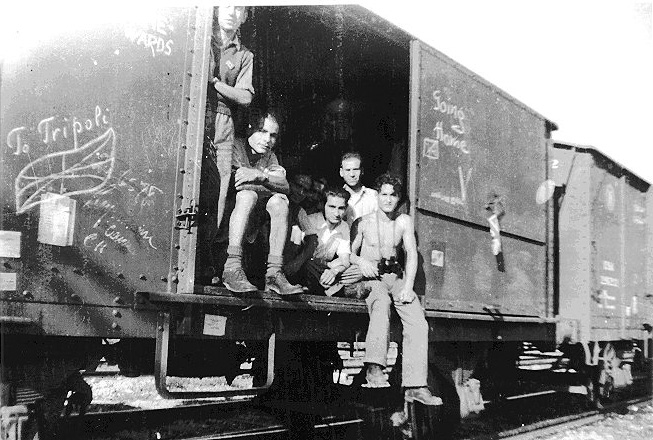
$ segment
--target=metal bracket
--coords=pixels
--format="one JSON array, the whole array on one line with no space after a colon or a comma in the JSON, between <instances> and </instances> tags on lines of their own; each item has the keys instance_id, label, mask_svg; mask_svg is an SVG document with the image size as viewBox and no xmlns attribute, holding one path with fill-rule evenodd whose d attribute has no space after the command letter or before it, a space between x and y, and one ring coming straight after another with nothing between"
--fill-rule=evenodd
<instances>
[{"instance_id":1,"label":"metal bracket","mask_svg":"<svg viewBox=\"0 0 653 440\"><path fill-rule=\"evenodd\" d=\"M155 370L154 375L157 392L163 397L169 399L176 399L181 398L188 399L212 397L255 396L271 387L274 377L274 357L275 351L276 333L271 334L268 341L267 368L267 376L265 385L261 387L253 387L248 389L209 391L170 391L167 387L166 381L168 368L169 345L171 332L171 315L170 311L159 311L157 321L155 363Z\"/></svg>"},{"instance_id":2,"label":"metal bracket","mask_svg":"<svg viewBox=\"0 0 653 440\"><path fill-rule=\"evenodd\" d=\"M194 200L191 200L189 206L184 209L178 209L176 216L176 224L175 229L186 229L189 233L192 227L196 226L197 222L198 207L196 205Z\"/></svg>"}]
</instances>

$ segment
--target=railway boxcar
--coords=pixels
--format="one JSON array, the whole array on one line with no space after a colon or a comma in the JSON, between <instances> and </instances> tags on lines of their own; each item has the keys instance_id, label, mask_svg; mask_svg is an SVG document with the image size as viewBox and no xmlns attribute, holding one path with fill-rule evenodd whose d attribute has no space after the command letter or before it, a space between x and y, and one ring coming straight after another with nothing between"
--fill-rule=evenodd
<instances>
[{"instance_id":1,"label":"railway boxcar","mask_svg":"<svg viewBox=\"0 0 653 440\"><path fill-rule=\"evenodd\" d=\"M650 206L651 192L649 184L597 150L584 146L556 143L553 151L552 166L556 182L561 188L556 219L559 273L559 320L558 341L564 344L582 344L582 362L595 368L593 388L597 397L609 397L613 389L626 386L632 382L632 368L641 368L642 360L649 358L649 343L653 318L653 302L650 292Z\"/></svg>"},{"instance_id":2,"label":"railway boxcar","mask_svg":"<svg viewBox=\"0 0 653 440\"><path fill-rule=\"evenodd\" d=\"M275 374L287 381L285 399L308 397L292 388L287 358L298 340L304 356L294 360L310 372L310 346L318 362L327 363L335 341L361 341L367 326L367 309L363 300L304 295L288 298L264 292L236 296L222 288L203 284L197 256L200 191L204 190L201 168L205 129L210 39L214 16L211 8L134 9L109 9L99 18L90 13L72 23L61 20L51 34L26 31L19 50L4 57L1 74L1 261L3 357L3 406L24 403L44 395L56 414L68 391L83 389L75 372L103 356L117 355L124 370L135 374L154 368L160 392L171 397L183 395L168 390L167 375L233 375L240 365L239 349L261 361L257 385L269 386ZM241 30L242 40L255 54L253 108L275 108L283 120L278 156L290 174L308 173L337 183L338 158L345 149L357 148L364 156L368 181L390 169L407 181L407 209L414 216L421 264L416 285L429 322L431 387L445 397L445 406L458 415L458 393L471 376L482 380L484 392L502 394L511 377L522 340L555 345L557 302L554 291L556 273L554 187L549 162L551 135L556 125L438 51L360 7L346 6L254 7ZM646 269L637 265L628 269L633 275ZM393 325L393 338L400 339L400 327ZM619 261L604 257L622 271ZM566 314L569 323L582 317Z\"/></svg>"}]
</instances>

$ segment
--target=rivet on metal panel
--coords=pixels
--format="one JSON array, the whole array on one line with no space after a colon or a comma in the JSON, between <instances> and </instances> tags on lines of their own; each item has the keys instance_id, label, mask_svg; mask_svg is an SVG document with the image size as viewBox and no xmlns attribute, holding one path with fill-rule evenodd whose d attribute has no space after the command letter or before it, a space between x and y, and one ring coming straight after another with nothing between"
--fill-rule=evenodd
<instances>
[{"instance_id":1,"label":"rivet on metal panel","mask_svg":"<svg viewBox=\"0 0 653 440\"><path fill-rule=\"evenodd\" d=\"M161 281L166 282L167 282L167 277L163 276L160 277Z\"/></svg>"},{"instance_id":2,"label":"rivet on metal panel","mask_svg":"<svg viewBox=\"0 0 653 440\"><path fill-rule=\"evenodd\" d=\"M81 302L81 300L80 296L74 293L70 295L71 300L78 302Z\"/></svg>"},{"instance_id":3,"label":"rivet on metal panel","mask_svg":"<svg viewBox=\"0 0 653 440\"><path fill-rule=\"evenodd\" d=\"M118 304L123 304L123 301L121 297L120 296L116 296L113 300L113 303Z\"/></svg>"},{"instance_id":4,"label":"rivet on metal panel","mask_svg":"<svg viewBox=\"0 0 653 440\"><path fill-rule=\"evenodd\" d=\"M188 102L189 100L190 102L191 98L190 96L186 96L185 98Z\"/></svg>"},{"instance_id":5,"label":"rivet on metal panel","mask_svg":"<svg viewBox=\"0 0 653 440\"><path fill-rule=\"evenodd\" d=\"M119 272L117 275L117 276L119 279L123 279L125 278L123 274L124 273Z\"/></svg>"},{"instance_id":6,"label":"rivet on metal panel","mask_svg":"<svg viewBox=\"0 0 653 440\"><path fill-rule=\"evenodd\" d=\"M53 266L52 268L51 266L51 271L54 273L59 273L59 269L58 268Z\"/></svg>"},{"instance_id":7,"label":"rivet on metal panel","mask_svg":"<svg viewBox=\"0 0 653 440\"><path fill-rule=\"evenodd\" d=\"M183 149L187 149L187 145L186 144L182 144L181 146Z\"/></svg>"},{"instance_id":8,"label":"rivet on metal panel","mask_svg":"<svg viewBox=\"0 0 653 440\"><path fill-rule=\"evenodd\" d=\"M189 77L192 77L192 72L188 71L187 74Z\"/></svg>"},{"instance_id":9,"label":"rivet on metal panel","mask_svg":"<svg viewBox=\"0 0 653 440\"><path fill-rule=\"evenodd\" d=\"M25 290L22 292L22 296L27 299L32 299L34 298L32 293L28 290Z\"/></svg>"},{"instance_id":10,"label":"rivet on metal panel","mask_svg":"<svg viewBox=\"0 0 653 440\"><path fill-rule=\"evenodd\" d=\"M119 324L118 324L115 322L114 321L111 325L111 328L114 330L119 330L120 328Z\"/></svg>"},{"instance_id":11,"label":"rivet on metal panel","mask_svg":"<svg viewBox=\"0 0 653 440\"><path fill-rule=\"evenodd\" d=\"M180 168L179 171L181 174L185 174L186 171L184 170L186 169Z\"/></svg>"},{"instance_id":12,"label":"rivet on metal panel","mask_svg":"<svg viewBox=\"0 0 653 440\"><path fill-rule=\"evenodd\" d=\"M184 120L183 122L185 125L189 125L189 121L188 120Z\"/></svg>"},{"instance_id":13,"label":"rivet on metal panel","mask_svg":"<svg viewBox=\"0 0 653 440\"><path fill-rule=\"evenodd\" d=\"M182 194L178 194L177 196L179 199L183 199L184 198Z\"/></svg>"},{"instance_id":14,"label":"rivet on metal panel","mask_svg":"<svg viewBox=\"0 0 653 440\"><path fill-rule=\"evenodd\" d=\"M503 339L501 335L497 335L496 338L498 340L502 340Z\"/></svg>"},{"instance_id":15,"label":"rivet on metal panel","mask_svg":"<svg viewBox=\"0 0 653 440\"><path fill-rule=\"evenodd\" d=\"M179 281L178 277L176 275L172 277L172 282L174 283L178 283Z\"/></svg>"},{"instance_id":16,"label":"rivet on metal panel","mask_svg":"<svg viewBox=\"0 0 653 440\"><path fill-rule=\"evenodd\" d=\"M179 244L175 244L175 249L179 250L180 249L180 245Z\"/></svg>"},{"instance_id":17,"label":"rivet on metal panel","mask_svg":"<svg viewBox=\"0 0 653 440\"><path fill-rule=\"evenodd\" d=\"M144 274L140 274L139 277L139 279L144 281L147 280L146 275Z\"/></svg>"},{"instance_id":18,"label":"rivet on metal panel","mask_svg":"<svg viewBox=\"0 0 653 440\"><path fill-rule=\"evenodd\" d=\"M112 313L113 316L120 319L121 315L120 311L116 310L113 310Z\"/></svg>"},{"instance_id":19,"label":"rivet on metal panel","mask_svg":"<svg viewBox=\"0 0 653 440\"><path fill-rule=\"evenodd\" d=\"M159 325L157 328L158 331L162 331L164 330L163 326Z\"/></svg>"},{"instance_id":20,"label":"rivet on metal panel","mask_svg":"<svg viewBox=\"0 0 653 440\"><path fill-rule=\"evenodd\" d=\"M173 269L174 271L178 271L179 269L179 267L178 266L174 266Z\"/></svg>"},{"instance_id":21,"label":"rivet on metal panel","mask_svg":"<svg viewBox=\"0 0 653 440\"><path fill-rule=\"evenodd\" d=\"M74 268L72 272L78 275L83 275L83 271L81 269L77 268Z\"/></svg>"},{"instance_id":22,"label":"rivet on metal panel","mask_svg":"<svg viewBox=\"0 0 653 440\"><path fill-rule=\"evenodd\" d=\"M8 269L11 269L12 267L11 265L8 261L4 263L4 267Z\"/></svg>"}]
</instances>

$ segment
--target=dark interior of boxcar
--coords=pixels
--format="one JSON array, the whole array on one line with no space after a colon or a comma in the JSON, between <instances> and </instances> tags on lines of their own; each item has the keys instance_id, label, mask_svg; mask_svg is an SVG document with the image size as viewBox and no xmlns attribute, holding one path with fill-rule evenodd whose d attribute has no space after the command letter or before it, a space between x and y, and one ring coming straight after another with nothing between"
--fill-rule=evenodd
<instances>
[{"instance_id":1,"label":"dark interior of boxcar","mask_svg":"<svg viewBox=\"0 0 653 440\"><path fill-rule=\"evenodd\" d=\"M397 157L400 151L405 151L408 136L409 58L408 47L386 39L368 30L343 7L299 7L251 8L248 20L242 27L241 41L255 54L254 75L255 98L250 108L254 111L261 108L275 109L281 116L282 136L278 144L277 154L291 177L297 173L307 173L315 177L324 177L333 185L341 183L338 173L339 159L342 152L353 149L360 151L363 155L365 164L364 184L371 185L375 177L389 169L405 177L405 156ZM392 153L394 145L402 145L401 149L396 147L394 157Z\"/></svg>"},{"instance_id":2,"label":"dark interior of boxcar","mask_svg":"<svg viewBox=\"0 0 653 440\"><path fill-rule=\"evenodd\" d=\"M273 110L280 120L281 132L275 151L291 182L301 173L332 186L343 184L338 172L342 153L353 150L359 151L363 158L364 173L362 179L364 185L371 186L378 175L389 171L406 180L407 168L409 77L410 70L408 40L396 41L373 30L375 26L360 10L347 7L296 6L292 7L250 7L248 19L241 27L241 43L254 53L253 85L256 93L248 109L240 110L235 118L237 136L246 138L249 113ZM219 270L227 252L200 250L197 267L200 272ZM254 256L248 271L256 285L257 265L265 263ZM212 139L212 122L208 111L205 142ZM215 259L208 269L203 253L212 252ZM319 201L319 185L313 185L312 196ZM266 239L253 248L265 253ZM207 194L207 179L202 182L202 191ZM220 234L223 243L226 234Z\"/></svg>"}]
</instances>

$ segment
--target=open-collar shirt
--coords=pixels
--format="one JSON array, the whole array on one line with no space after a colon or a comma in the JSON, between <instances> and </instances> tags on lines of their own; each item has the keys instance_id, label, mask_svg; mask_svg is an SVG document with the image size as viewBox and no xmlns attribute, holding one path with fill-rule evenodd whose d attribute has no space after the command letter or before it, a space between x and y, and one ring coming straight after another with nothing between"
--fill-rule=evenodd
<instances>
[{"instance_id":1,"label":"open-collar shirt","mask_svg":"<svg viewBox=\"0 0 653 440\"><path fill-rule=\"evenodd\" d=\"M363 216L378 210L377 191L373 189L363 186L359 192L355 192L348 186L344 184L344 188L350 193L350 200L349 198L346 214L347 223L350 225L357 219Z\"/></svg>"}]
</instances>

